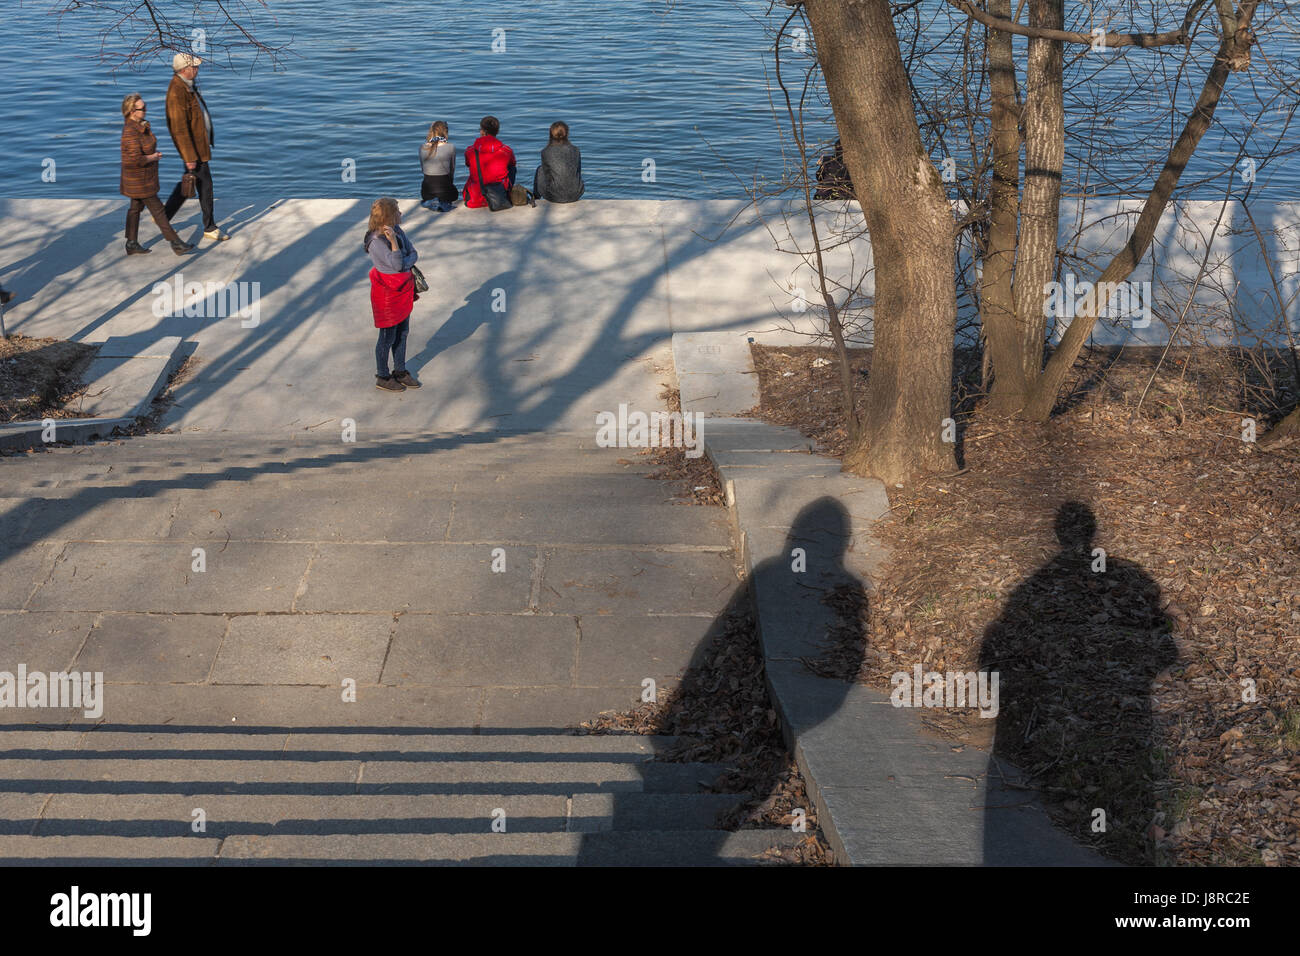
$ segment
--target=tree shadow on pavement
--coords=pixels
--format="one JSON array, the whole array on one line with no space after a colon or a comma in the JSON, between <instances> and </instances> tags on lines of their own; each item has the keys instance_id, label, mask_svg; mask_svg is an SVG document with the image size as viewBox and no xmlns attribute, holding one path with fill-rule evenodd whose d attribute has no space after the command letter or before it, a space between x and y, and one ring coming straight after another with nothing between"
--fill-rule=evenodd
<instances>
[{"instance_id":1,"label":"tree shadow on pavement","mask_svg":"<svg viewBox=\"0 0 1300 956\"><path fill-rule=\"evenodd\" d=\"M999 674L998 715L990 778L991 792L1004 762L1021 767L1057 808L1056 817L1072 836L1111 857L1131 863L1151 862L1149 830L1156 818L1155 784L1163 775L1150 699L1154 678L1178 659L1158 584L1136 564L1094 550L1096 519L1089 505L1073 500L1060 506L1054 523L1061 550L1011 595L999 619L985 631L979 668ZM985 859L992 863L1006 856L1007 817L990 798L985 818Z\"/></svg>"}]
</instances>

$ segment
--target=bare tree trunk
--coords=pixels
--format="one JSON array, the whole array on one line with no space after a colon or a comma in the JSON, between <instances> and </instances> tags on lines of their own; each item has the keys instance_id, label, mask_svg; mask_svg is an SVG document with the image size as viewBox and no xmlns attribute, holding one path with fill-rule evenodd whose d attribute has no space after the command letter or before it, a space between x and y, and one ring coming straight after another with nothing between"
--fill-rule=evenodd
<instances>
[{"instance_id":1,"label":"bare tree trunk","mask_svg":"<svg viewBox=\"0 0 1300 956\"><path fill-rule=\"evenodd\" d=\"M1027 389L1013 290L1013 274L1016 251L1019 196L1019 137L1015 71L1011 33L988 29L987 38L993 161L990 223L982 262L980 318L986 341L986 359L992 363L993 381L989 409L1001 413L1017 411L1022 406ZM988 9L992 15L1011 18L1011 0L989 0Z\"/></svg>"},{"instance_id":2,"label":"bare tree trunk","mask_svg":"<svg viewBox=\"0 0 1300 956\"><path fill-rule=\"evenodd\" d=\"M954 446L943 441L943 422L951 414L951 382L956 303L953 263L955 237L952 214L937 172L922 145L888 0L806 0L805 6L844 150L844 157L867 222L875 265L874 341L862 438L845 454L845 468L874 475L893 485L918 473L951 470L955 465Z\"/></svg>"},{"instance_id":3,"label":"bare tree trunk","mask_svg":"<svg viewBox=\"0 0 1300 956\"><path fill-rule=\"evenodd\" d=\"M1127 243L1112 259L1100 277L1098 282L1120 282L1131 274L1145 253L1180 177L1205 132L1209 129L1229 72L1249 68L1249 47L1255 40L1249 28L1257 6L1257 0L1244 0L1240 7L1235 29L1226 30L1212 67L1208 74L1200 96L1143 206L1136 226ZM1027 415L1034 420L1045 421L1050 417L1060 390L1096 322L1096 307L1073 319L1048 363L1026 409Z\"/></svg>"},{"instance_id":4,"label":"bare tree trunk","mask_svg":"<svg viewBox=\"0 0 1300 956\"><path fill-rule=\"evenodd\" d=\"M1020 208L1019 242L1015 272L1015 296L1017 329L1016 360L1021 368L1013 386L1019 385L1019 393L1009 390L997 396L996 407L1004 413L1018 412L1026 406L1042 372L1042 358L1046 329L1044 286L1054 279L1058 244L1062 170L1064 158L1064 122L1062 42L1055 40L1033 38L1028 40L1024 118L1025 154L1025 182ZM1030 26L1051 29L1063 28L1063 0L1030 0Z\"/></svg>"}]
</instances>

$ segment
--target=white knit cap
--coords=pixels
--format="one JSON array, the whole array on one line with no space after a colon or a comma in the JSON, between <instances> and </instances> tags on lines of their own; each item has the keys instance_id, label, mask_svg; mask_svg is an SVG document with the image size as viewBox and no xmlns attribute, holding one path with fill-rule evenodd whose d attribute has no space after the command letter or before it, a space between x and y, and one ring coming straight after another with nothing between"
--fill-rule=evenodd
<instances>
[{"instance_id":1,"label":"white knit cap","mask_svg":"<svg viewBox=\"0 0 1300 956\"><path fill-rule=\"evenodd\" d=\"M179 72L184 69L191 66L199 66L203 61L197 56L193 54L180 52L174 55L172 63L174 72Z\"/></svg>"}]
</instances>

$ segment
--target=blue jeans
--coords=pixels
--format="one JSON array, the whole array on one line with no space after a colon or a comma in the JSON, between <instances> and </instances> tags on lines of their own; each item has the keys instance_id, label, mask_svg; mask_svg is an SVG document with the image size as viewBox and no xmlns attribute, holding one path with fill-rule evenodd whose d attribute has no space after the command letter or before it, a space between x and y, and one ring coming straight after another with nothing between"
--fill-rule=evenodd
<instances>
[{"instance_id":1,"label":"blue jeans","mask_svg":"<svg viewBox=\"0 0 1300 956\"><path fill-rule=\"evenodd\" d=\"M396 325L379 329L376 347L377 377L389 378L388 358L390 351L393 359L393 374L400 374L405 371L406 345L409 328L409 317Z\"/></svg>"}]
</instances>

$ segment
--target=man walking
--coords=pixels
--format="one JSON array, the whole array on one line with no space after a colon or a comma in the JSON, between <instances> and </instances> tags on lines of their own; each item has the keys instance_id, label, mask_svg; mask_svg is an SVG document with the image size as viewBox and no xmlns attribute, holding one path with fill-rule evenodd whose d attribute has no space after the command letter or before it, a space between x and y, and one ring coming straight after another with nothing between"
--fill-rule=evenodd
<instances>
[{"instance_id":1,"label":"man walking","mask_svg":"<svg viewBox=\"0 0 1300 956\"><path fill-rule=\"evenodd\" d=\"M214 214L213 186L209 166L214 137L210 114L195 82L202 59L190 53L176 53L173 59L173 76L166 96L166 118L171 137L188 171L192 173L203 216L204 238L221 242L230 238L217 225ZM185 201L184 179L174 189L164 206L169 221Z\"/></svg>"}]
</instances>

